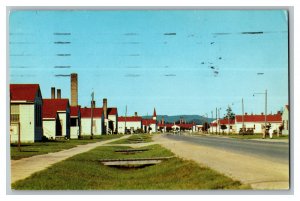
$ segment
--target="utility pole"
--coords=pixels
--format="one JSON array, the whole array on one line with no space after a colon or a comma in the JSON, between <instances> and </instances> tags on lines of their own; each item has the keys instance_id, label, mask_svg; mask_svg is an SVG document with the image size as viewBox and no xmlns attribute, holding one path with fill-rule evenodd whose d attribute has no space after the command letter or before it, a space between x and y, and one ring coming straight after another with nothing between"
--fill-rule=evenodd
<instances>
[{"instance_id":1,"label":"utility pole","mask_svg":"<svg viewBox=\"0 0 300 201\"><path fill-rule=\"evenodd\" d=\"M220 134L220 127L219 123L220 119L220 109L222 108L218 108L218 118L219 116L218 125L218 134Z\"/></svg>"},{"instance_id":2,"label":"utility pole","mask_svg":"<svg viewBox=\"0 0 300 201\"><path fill-rule=\"evenodd\" d=\"M125 113L125 125L124 134L126 134L126 129L127 131L126 126L126 122L127 110L127 106L126 104Z\"/></svg>"},{"instance_id":3,"label":"utility pole","mask_svg":"<svg viewBox=\"0 0 300 201\"><path fill-rule=\"evenodd\" d=\"M217 127L218 123L217 114L217 107L216 110L216 135L217 133Z\"/></svg>"},{"instance_id":4,"label":"utility pole","mask_svg":"<svg viewBox=\"0 0 300 201\"><path fill-rule=\"evenodd\" d=\"M244 106L243 97L242 100L242 135L244 135L245 128L244 121Z\"/></svg>"},{"instance_id":5,"label":"utility pole","mask_svg":"<svg viewBox=\"0 0 300 201\"><path fill-rule=\"evenodd\" d=\"M229 118L230 114L229 111L230 113L229 109L229 105L228 104L228 109L227 113L228 117L228 134L229 136L230 128L230 116Z\"/></svg>"},{"instance_id":6,"label":"utility pole","mask_svg":"<svg viewBox=\"0 0 300 201\"><path fill-rule=\"evenodd\" d=\"M93 114L94 100L94 92L93 91L91 97L92 95L91 107L91 137L89 138L93 139Z\"/></svg>"},{"instance_id":7,"label":"utility pole","mask_svg":"<svg viewBox=\"0 0 300 201\"><path fill-rule=\"evenodd\" d=\"M253 96L256 94L264 94L265 96L265 119L264 126L263 139L265 139L267 128L267 91L266 89L264 93L254 93Z\"/></svg>"},{"instance_id":8,"label":"utility pole","mask_svg":"<svg viewBox=\"0 0 300 201\"><path fill-rule=\"evenodd\" d=\"M265 131L263 137L264 138L265 138L266 130L267 126L266 128L267 124L267 90L265 90Z\"/></svg>"},{"instance_id":9,"label":"utility pole","mask_svg":"<svg viewBox=\"0 0 300 201\"><path fill-rule=\"evenodd\" d=\"M213 120L213 111L211 111L212 118ZM212 132L213 134L213 130L211 130Z\"/></svg>"}]
</instances>

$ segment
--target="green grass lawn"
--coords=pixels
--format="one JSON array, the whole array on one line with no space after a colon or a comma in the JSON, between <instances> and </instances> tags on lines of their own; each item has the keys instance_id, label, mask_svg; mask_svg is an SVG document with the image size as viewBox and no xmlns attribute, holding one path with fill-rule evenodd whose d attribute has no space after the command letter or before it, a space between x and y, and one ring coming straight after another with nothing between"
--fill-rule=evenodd
<instances>
[{"instance_id":1,"label":"green grass lawn","mask_svg":"<svg viewBox=\"0 0 300 201\"><path fill-rule=\"evenodd\" d=\"M129 147L121 147L115 146L111 147L103 146L94 149L88 152L74 156L62 162L58 163L43 171L34 174L30 177L12 184L12 189L21 190L188 190L211 189L249 189L249 186L242 185L239 181L235 181L206 167L202 167L192 161L188 161L175 157L164 161L159 164L151 166L147 166L142 168L123 168L109 167L104 165L97 160L102 159L141 158L174 156L171 152L163 148L159 145L153 145L145 147L150 151L141 152L134 154L117 153L116 150L125 149Z\"/></svg>"},{"instance_id":2,"label":"green grass lawn","mask_svg":"<svg viewBox=\"0 0 300 201\"><path fill-rule=\"evenodd\" d=\"M126 144L139 143L143 143L152 142L152 138L150 134L133 134L128 138L112 142L109 144Z\"/></svg>"},{"instance_id":3,"label":"green grass lawn","mask_svg":"<svg viewBox=\"0 0 300 201\"><path fill-rule=\"evenodd\" d=\"M60 141L56 141L40 142L24 144L21 145L21 153L18 149L18 148L17 144L11 144L10 148L11 158L13 160L17 160L22 158L31 157L31 156L45 154L53 152L57 152L63 150L72 148L78 146L76 145L81 145L91 143L93 143L105 140L116 138L123 136L124 135L102 135L100 136L94 136L94 140L93 138L91 141L90 136L84 136L83 139L77 140L79 139L64 140Z\"/></svg>"},{"instance_id":4,"label":"green grass lawn","mask_svg":"<svg viewBox=\"0 0 300 201\"><path fill-rule=\"evenodd\" d=\"M245 135L244 136L242 135L236 134L232 134L226 135L228 134L222 134L223 136L227 136L232 138L243 139L262 139L263 135L262 137L262 134ZM289 136L281 136L277 137L277 135L273 135L272 139L276 140L277 139L289 139ZM268 136L266 136L266 139L270 139L270 137Z\"/></svg>"}]
</instances>

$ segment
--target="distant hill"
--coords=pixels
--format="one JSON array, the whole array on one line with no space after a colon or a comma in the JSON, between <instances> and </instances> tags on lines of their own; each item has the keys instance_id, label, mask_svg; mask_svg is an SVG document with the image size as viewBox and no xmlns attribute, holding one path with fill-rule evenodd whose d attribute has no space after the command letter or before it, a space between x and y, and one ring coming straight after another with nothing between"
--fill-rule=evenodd
<instances>
[{"instance_id":1,"label":"distant hill","mask_svg":"<svg viewBox=\"0 0 300 201\"><path fill-rule=\"evenodd\" d=\"M206 122L210 123L211 122L214 120L212 118L208 118L198 115L177 115L171 116L167 115L157 115L157 120L161 122L162 116L164 116L164 121L169 123L173 123L180 120L180 117L182 117L184 121L188 122L186 123L190 123L194 122L199 125L201 125ZM143 118L152 118L152 116L143 116Z\"/></svg>"}]
</instances>

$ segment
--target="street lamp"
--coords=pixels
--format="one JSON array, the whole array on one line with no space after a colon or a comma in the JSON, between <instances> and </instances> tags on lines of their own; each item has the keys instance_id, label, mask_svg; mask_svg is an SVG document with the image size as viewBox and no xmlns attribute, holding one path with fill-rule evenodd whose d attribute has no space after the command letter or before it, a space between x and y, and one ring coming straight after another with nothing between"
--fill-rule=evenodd
<instances>
[{"instance_id":1,"label":"street lamp","mask_svg":"<svg viewBox=\"0 0 300 201\"><path fill-rule=\"evenodd\" d=\"M255 96L257 94L264 94L265 96L265 123L264 121L265 126L264 127L265 129L263 133L263 140L265 137L266 133L267 119L267 91L266 89L264 93L254 93L253 96Z\"/></svg>"}]
</instances>

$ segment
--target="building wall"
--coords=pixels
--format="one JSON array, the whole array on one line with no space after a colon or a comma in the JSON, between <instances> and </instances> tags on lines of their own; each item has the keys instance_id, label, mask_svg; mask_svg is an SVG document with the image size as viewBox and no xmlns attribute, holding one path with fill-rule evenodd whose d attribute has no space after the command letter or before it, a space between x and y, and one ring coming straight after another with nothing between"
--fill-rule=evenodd
<instances>
[{"instance_id":1,"label":"building wall","mask_svg":"<svg viewBox=\"0 0 300 201\"><path fill-rule=\"evenodd\" d=\"M246 129L249 128L254 128L254 133L263 133L263 130L264 122L244 122L244 124ZM273 123L275 122L269 124L271 124L271 127L269 131L271 133L273 133L274 130L278 130L276 131L279 132L279 127L281 124L281 122L279 122ZM242 127L242 122L236 122L236 132L240 132L239 131Z\"/></svg>"},{"instance_id":2,"label":"building wall","mask_svg":"<svg viewBox=\"0 0 300 201\"><path fill-rule=\"evenodd\" d=\"M117 115L108 115L108 119L112 121L113 121L114 130L113 131L115 134L118 130L118 128Z\"/></svg>"},{"instance_id":3,"label":"building wall","mask_svg":"<svg viewBox=\"0 0 300 201\"><path fill-rule=\"evenodd\" d=\"M81 118L81 134L84 135L91 135L91 118ZM103 134L102 129L103 123L102 118L93 118L94 123L93 128L93 134L96 135L101 135Z\"/></svg>"},{"instance_id":4,"label":"building wall","mask_svg":"<svg viewBox=\"0 0 300 201\"><path fill-rule=\"evenodd\" d=\"M67 117L66 112L60 112L58 113L61 124L62 130L62 136L67 136L68 132L67 134L68 130L67 132Z\"/></svg>"},{"instance_id":5,"label":"building wall","mask_svg":"<svg viewBox=\"0 0 300 201\"><path fill-rule=\"evenodd\" d=\"M230 133L238 133L239 132L239 128L238 130L236 125L230 124L229 134ZM221 129L221 125L218 125L218 133L220 129L220 133L226 133L227 135L228 131L228 125L226 125L227 128L223 130ZM214 128L214 133L215 131L215 126Z\"/></svg>"},{"instance_id":6,"label":"building wall","mask_svg":"<svg viewBox=\"0 0 300 201\"><path fill-rule=\"evenodd\" d=\"M150 124L150 125L146 127L148 127L150 126L151 130L150 133L157 132L157 125L155 124ZM147 126L144 125L143 126L143 131L145 131L145 127Z\"/></svg>"},{"instance_id":7,"label":"building wall","mask_svg":"<svg viewBox=\"0 0 300 201\"><path fill-rule=\"evenodd\" d=\"M282 134L285 135L289 135L289 123L290 125L289 118L289 112L287 108L285 106L285 108L282 114L282 122L284 127L282 131Z\"/></svg>"},{"instance_id":8,"label":"building wall","mask_svg":"<svg viewBox=\"0 0 300 201\"><path fill-rule=\"evenodd\" d=\"M71 126L70 129L70 139L78 139L80 129L79 126Z\"/></svg>"},{"instance_id":9,"label":"building wall","mask_svg":"<svg viewBox=\"0 0 300 201\"><path fill-rule=\"evenodd\" d=\"M33 143L35 140L35 130L34 125L35 127L34 114L34 104L19 104L19 113L20 131L20 135L21 143ZM18 125L16 124L12 124L11 127L11 143L17 143L18 141Z\"/></svg>"},{"instance_id":10,"label":"building wall","mask_svg":"<svg viewBox=\"0 0 300 201\"><path fill-rule=\"evenodd\" d=\"M133 131L136 131L138 129L142 129L142 125L141 121L136 121L138 122L126 122L126 126L128 130L129 129L133 128ZM119 120L118 125L118 132L121 133L125 133L125 122L122 121L121 123Z\"/></svg>"},{"instance_id":11,"label":"building wall","mask_svg":"<svg viewBox=\"0 0 300 201\"><path fill-rule=\"evenodd\" d=\"M56 120L54 119L52 120L43 120L43 126L44 136L48 138L49 139L55 139L56 133Z\"/></svg>"}]
</instances>

